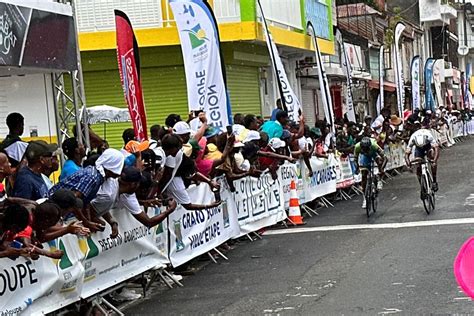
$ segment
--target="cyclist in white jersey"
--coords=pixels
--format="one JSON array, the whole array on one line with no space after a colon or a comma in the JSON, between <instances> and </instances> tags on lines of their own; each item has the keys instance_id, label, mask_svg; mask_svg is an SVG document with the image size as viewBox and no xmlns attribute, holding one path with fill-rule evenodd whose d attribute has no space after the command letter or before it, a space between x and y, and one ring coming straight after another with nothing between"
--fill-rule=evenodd
<instances>
[{"instance_id":1,"label":"cyclist in white jersey","mask_svg":"<svg viewBox=\"0 0 474 316\"><path fill-rule=\"evenodd\" d=\"M406 162L408 167L412 167L411 166L410 156L412 152L412 148L415 147L414 154L415 158L423 158L426 156L431 163L432 174L433 178L433 190L436 191L438 190L438 186L436 174L437 174L437 163L439 156L439 147L430 130L421 128L421 124L418 120L414 125L415 132L411 136L407 145L405 157ZM419 181L421 176L421 167L422 166L418 165L417 170L417 174Z\"/></svg>"}]
</instances>

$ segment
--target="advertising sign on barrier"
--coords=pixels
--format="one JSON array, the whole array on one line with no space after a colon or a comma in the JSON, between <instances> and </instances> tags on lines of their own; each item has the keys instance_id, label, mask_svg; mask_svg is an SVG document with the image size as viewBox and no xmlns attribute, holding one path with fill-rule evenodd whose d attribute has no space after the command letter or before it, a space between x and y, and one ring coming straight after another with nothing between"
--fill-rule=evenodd
<instances>
[{"instance_id":1,"label":"advertising sign on barrier","mask_svg":"<svg viewBox=\"0 0 474 316\"><path fill-rule=\"evenodd\" d=\"M180 205L168 218L168 222L170 235L170 258L171 262L174 267L178 266L190 260L215 248L231 238L235 237L239 232L236 207L231 195L228 190L221 190L221 198L223 203L217 207L201 210L187 210ZM187 190L194 204L211 204L214 200L214 195L207 184L202 183ZM239 206L244 210L244 206Z\"/></svg>"},{"instance_id":2,"label":"advertising sign on barrier","mask_svg":"<svg viewBox=\"0 0 474 316\"><path fill-rule=\"evenodd\" d=\"M297 194L301 203L305 203L306 200L303 179L301 172L301 164L305 164L301 160L296 163L292 163L286 162L282 165L280 167L278 171L278 176L280 184L282 188L283 198L285 205L285 210L289 209L290 191L290 187L292 179L296 182Z\"/></svg>"},{"instance_id":3,"label":"advertising sign on barrier","mask_svg":"<svg viewBox=\"0 0 474 316\"><path fill-rule=\"evenodd\" d=\"M37 260L26 259L21 257L14 260L7 258L0 259L0 264L2 268L0 275L0 315L15 315L28 309L28 314L45 314L56 310L78 300L82 287L82 282L84 270L80 262L82 257L77 246L77 238L74 236L65 236L42 245L45 250L53 250L60 249L65 253L62 258L58 260L42 257Z\"/></svg>"},{"instance_id":4,"label":"advertising sign on barrier","mask_svg":"<svg viewBox=\"0 0 474 316\"><path fill-rule=\"evenodd\" d=\"M79 246L85 257L83 264L85 269L85 273L83 289L81 297L86 298L105 289L146 271L158 265L162 265L169 262L167 257L161 252L157 248L156 240L166 238L166 231L159 224L157 227L149 228L138 222L127 210L112 210L112 214L119 224L119 234L117 238L110 238L111 229L108 225L104 232L98 232L93 234L88 239L79 239ZM150 217L155 215L156 209L148 210Z\"/></svg>"},{"instance_id":5,"label":"advertising sign on barrier","mask_svg":"<svg viewBox=\"0 0 474 316\"><path fill-rule=\"evenodd\" d=\"M234 181L234 185L236 190L233 194L233 198L235 202L236 212L238 216L238 222L240 226L240 236L275 224L287 218L287 215L284 209L284 200L282 187L279 180L273 180L270 174L265 173L258 178L248 177Z\"/></svg>"},{"instance_id":6,"label":"advertising sign on barrier","mask_svg":"<svg viewBox=\"0 0 474 316\"><path fill-rule=\"evenodd\" d=\"M336 192L336 184L337 180L336 169L337 162L334 155L330 155L328 159L320 159L313 156L310 161L312 169L312 173L309 177L305 164L301 164L302 169L301 173L303 177L306 202L312 201L319 197Z\"/></svg>"},{"instance_id":7,"label":"advertising sign on barrier","mask_svg":"<svg viewBox=\"0 0 474 316\"><path fill-rule=\"evenodd\" d=\"M336 185L337 189L342 189L350 187L354 184L355 180L354 179L353 172L351 164L350 159L349 157L342 157L342 156L337 159L338 164L336 166L337 179L337 183Z\"/></svg>"}]
</instances>

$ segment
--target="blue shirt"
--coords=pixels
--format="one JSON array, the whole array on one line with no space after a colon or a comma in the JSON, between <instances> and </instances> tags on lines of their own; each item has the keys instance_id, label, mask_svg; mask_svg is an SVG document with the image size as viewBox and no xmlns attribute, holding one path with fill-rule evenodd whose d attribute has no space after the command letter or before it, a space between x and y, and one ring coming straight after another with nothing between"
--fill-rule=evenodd
<instances>
[{"instance_id":1,"label":"blue shirt","mask_svg":"<svg viewBox=\"0 0 474 316\"><path fill-rule=\"evenodd\" d=\"M283 128L281 124L277 121L267 121L262 125L261 130L262 131L266 133L268 135L269 139L274 138L279 138L282 136L283 132Z\"/></svg>"},{"instance_id":2,"label":"blue shirt","mask_svg":"<svg viewBox=\"0 0 474 316\"><path fill-rule=\"evenodd\" d=\"M51 194L62 188L80 192L83 196L82 201L83 199L84 204L88 204L91 200L95 198L97 192L104 181L104 177L100 174L94 166L88 166L88 167L81 169L58 183L51 188L49 192Z\"/></svg>"},{"instance_id":3,"label":"blue shirt","mask_svg":"<svg viewBox=\"0 0 474 316\"><path fill-rule=\"evenodd\" d=\"M59 180L61 181L65 179L76 172L81 169L81 166L79 166L72 160L68 159L64 164L62 168L61 173Z\"/></svg>"},{"instance_id":4,"label":"blue shirt","mask_svg":"<svg viewBox=\"0 0 474 316\"><path fill-rule=\"evenodd\" d=\"M17 177L15 181L13 191L11 195L14 197L22 198L32 200L36 200L48 197L48 190L46 185L41 174L37 174L32 171L29 167L25 166L19 170Z\"/></svg>"},{"instance_id":5,"label":"blue shirt","mask_svg":"<svg viewBox=\"0 0 474 316\"><path fill-rule=\"evenodd\" d=\"M274 110L273 108L271 115L271 119L269 120L273 121L276 121L276 114L282 109L276 108Z\"/></svg>"}]
</instances>

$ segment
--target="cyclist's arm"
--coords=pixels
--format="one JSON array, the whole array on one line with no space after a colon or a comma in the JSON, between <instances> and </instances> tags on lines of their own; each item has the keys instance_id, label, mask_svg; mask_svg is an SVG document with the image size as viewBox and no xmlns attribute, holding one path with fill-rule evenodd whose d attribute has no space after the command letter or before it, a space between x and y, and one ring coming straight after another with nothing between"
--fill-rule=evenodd
<instances>
[{"instance_id":1,"label":"cyclist's arm","mask_svg":"<svg viewBox=\"0 0 474 316\"><path fill-rule=\"evenodd\" d=\"M357 172L359 169L359 157L361 149L360 147L360 143L357 143L354 147L354 162L356 169L356 173L359 173Z\"/></svg>"},{"instance_id":2,"label":"cyclist's arm","mask_svg":"<svg viewBox=\"0 0 474 316\"><path fill-rule=\"evenodd\" d=\"M433 162L434 161L436 163L439 157L439 146L435 140L432 136L429 138L430 144L434 152Z\"/></svg>"},{"instance_id":3,"label":"cyclist's arm","mask_svg":"<svg viewBox=\"0 0 474 316\"><path fill-rule=\"evenodd\" d=\"M380 166L382 170L379 171L382 172L383 172L388 161L388 159L386 158L384 150L379 146L380 145L375 144L374 148L376 151L377 155L381 157L383 161L382 162L381 166Z\"/></svg>"},{"instance_id":4,"label":"cyclist's arm","mask_svg":"<svg viewBox=\"0 0 474 316\"><path fill-rule=\"evenodd\" d=\"M405 161L407 166L410 167L411 165L410 156L412 152L412 149L414 145L414 140L413 135L412 135L409 140L407 144L406 150L405 153Z\"/></svg>"}]
</instances>

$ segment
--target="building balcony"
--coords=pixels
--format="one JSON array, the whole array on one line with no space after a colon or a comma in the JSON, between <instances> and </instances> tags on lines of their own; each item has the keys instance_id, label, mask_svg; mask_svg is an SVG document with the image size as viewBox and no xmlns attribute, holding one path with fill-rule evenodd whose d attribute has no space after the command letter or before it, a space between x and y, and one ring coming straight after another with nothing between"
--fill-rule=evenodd
<instances>
[{"instance_id":1,"label":"building balcony","mask_svg":"<svg viewBox=\"0 0 474 316\"><path fill-rule=\"evenodd\" d=\"M449 24L450 19L455 19L457 16L457 10L449 4L447 0L419 0L420 18L421 23L422 22L445 23Z\"/></svg>"},{"instance_id":2,"label":"building balcony","mask_svg":"<svg viewBox=\"0 0 474 316\"><path fill-rule=\"evenodd\" d=\"M76 0L76 8L79 32L79 40L81 51L111 50L116 48L115 37L115 24L114 9L122 10L128 15L134 28L139 47L174 46L180 44L179 38L169 0L136 0L132 1L114 0ZM274 39L277 44L291 48L307 50L312 50L311 40L306 35L306 23L307 17L321 16L320 21L326 20L326 34L322 33L323 23L318 24L320 31L316 34L324 39L318 40L322 52L328 54L334 54L334 48L332 34L332 26L330 22L331 0L306 0L302 1L288 0L260 0ZM221 42L257 41L261 42L265 41L257 0L208 0L212 7L219 25ZM315 8L318 10L307 12L306 4L315 4L309 8Z\"/></svg>"}]
</instances>

